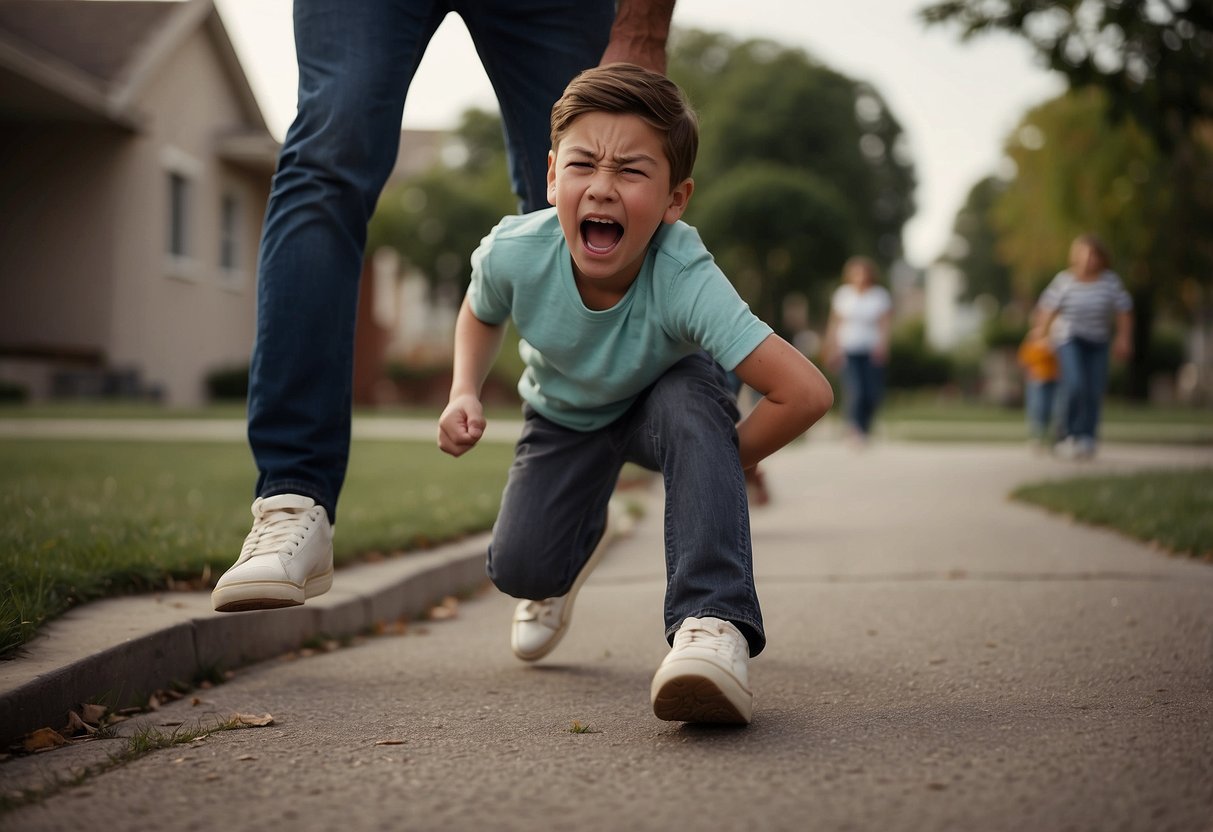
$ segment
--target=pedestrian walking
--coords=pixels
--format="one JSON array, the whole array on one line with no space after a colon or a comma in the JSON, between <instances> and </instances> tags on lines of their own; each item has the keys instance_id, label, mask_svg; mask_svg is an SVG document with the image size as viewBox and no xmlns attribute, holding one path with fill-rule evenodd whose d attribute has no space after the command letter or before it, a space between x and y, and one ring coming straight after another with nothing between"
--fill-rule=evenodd
<instances>
[{"instance_id":1,"label":"pedestrian walking","mask_svg":"<svg viewBox=\"0 0 1213 832\"><path fill-rule=\"evenodd\" d=\"M1132 354L1132 300L1117 274L1112 271L1107 248L1094 234L1084 234L1073 240L1070 252L1070 267L1055 276L1040 297L1035 317L1036 337L1050 336L1056 348L1061 370L1060 415L1062 438L1056 447L1057 453L1066 458L1088 459L1095 455L1102 402L1107 383L1110 352L1123 361Z\"/></svg>"}]
</instances>

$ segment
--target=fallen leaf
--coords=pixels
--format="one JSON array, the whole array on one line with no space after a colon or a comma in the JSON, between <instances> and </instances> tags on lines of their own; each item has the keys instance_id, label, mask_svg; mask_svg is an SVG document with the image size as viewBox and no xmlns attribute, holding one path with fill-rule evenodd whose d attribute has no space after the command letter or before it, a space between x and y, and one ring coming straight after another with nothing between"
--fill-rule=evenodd
<instances>
[{"instance_id":1,"label":"fallen leaf","mask_svg":"<svg viewBox=\"0 0 1213 832\"><path fill-rule=\"evenodd\" d=\"M183 720L170 720L164 721L158 724L162 727L174 727L179 726L183 724Z\"/></svg>"},{"instance_id":2,"label":"fallen leaf","mask_svg":"<svg viewBox=\"0 0 1213 832\"><path fill-rule=\"evenodd\" d=\"M107 725L114 725L129 720L131 717L121 714L112 714L107 720Z\"/></svg>"},{"instance_id":3,"label":"fallen leaf","mask_svg":"<svg viewBox=\"0 0 1213 832\"><path fill-rule=\"evenodd\" d=\"M108 710L107 706L96 704L82 704L78 706L81 719L86 723L93 725L99 725L103 720Z\"/></svg>"},{"instance_id":4,"label":"fallen leaf","mask_svg":"<svg viewBox=\"0 0 1213 832\"><path fill-rule=\"evenodd\" d=\"M67 740L56 730L49 728L42 728L28 734L23 740L22 744L26 751L32 752L42 750L59 747L67 744Z\"/></svg>"},{"instance_id":5,"label":"fallen leaf","mask_svg":"<svg viewBox=\"0 0 1213 832\"><path fill-rule=\"evenodd\" d=\"M264 727L273 724L274 720L271 714L267 713L260 715L253 715L236 713L231 719L241 727Z\"/></svg>"},{"instance_id":6,"label":"fallen leaf","mask_svg":"<svg viewBox=\"0 0 1213 832\"><path fill-rule=\"evenodd\" d=\"M248 754L237 757L237 761L253 761L257 759L255 755Z\"/></svg>"},{"instance_id":7,"label":"fallen leaf","mask_svg":"<svg viewBox=\"0 0 1213 832\"><path fill-rule=\"evenodd\" d=\"M387 746L402 745L407 742L403 740L381 740L374 743L377 746Z\"/></svg>"},{"instance_id":8,"label":"fallen leaf","mask_svg":"<svg viewBox=\"0 0 1213 832\"><path fill-rule=\"evenodd\" d=\"M82 733L91 735L97 733L97 728L91 726L84 722L80 716L74 711L69 711L67 724L59 733L66 737L73 737Z\"/></svg>"},{"instance_id":9,"label":"fallen leaf","mask_svg":"<svg viewBox=\"0 0 1213 832\"><path fill-rule=\"evenodd\" d=\"M149 698L146 706L148 710L155 711L160 707L161 702L156 694L152 694Z\"/></svg>"},{"instance_id":10,"label":"fallen leaf","mask_svg":"<svg viewBox=\"0 0 1213 832\"><path fill-rule=\"evenodd\" d=\"M429 616L432 620L447 620L457 616L459 602L457 598L453 596L446 596L440 604L431 609Z\"/></svg>"}]
</instances>

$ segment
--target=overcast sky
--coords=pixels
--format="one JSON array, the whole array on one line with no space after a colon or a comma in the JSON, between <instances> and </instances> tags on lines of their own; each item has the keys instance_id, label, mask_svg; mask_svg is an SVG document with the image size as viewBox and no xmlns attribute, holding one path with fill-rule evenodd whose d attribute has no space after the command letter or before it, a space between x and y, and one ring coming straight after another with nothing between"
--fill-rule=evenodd
<instances>
[{"instance_id":1,"label":"overcast sky","mask_svg":"<svg viewBox=\"0 0 1213 832\"><path fill-rule=\"evenodd\" d=\"M913 265L925 266L943 251L956 213L973 183L997 169L1004 139L1028 108L1059 93L1064 85L1059 76L1035 65L1027 45L1006 36L988 36L962 45L950 28L925 29L914 14L927 0L679 0L674 17L675 26L725 32L737 38L764 37L804 50L833 68L874 85L884 97L907 133L918 177L917 213L905 229L907 255ZM215 0L274 134L281 139L294 113L296 81L289 0ZM444 128L453 126L468 106L496 110L495 99L461 21L451 15L437 33L409 93L404 120L405 128Z\"/></svg>"}]
</instances>

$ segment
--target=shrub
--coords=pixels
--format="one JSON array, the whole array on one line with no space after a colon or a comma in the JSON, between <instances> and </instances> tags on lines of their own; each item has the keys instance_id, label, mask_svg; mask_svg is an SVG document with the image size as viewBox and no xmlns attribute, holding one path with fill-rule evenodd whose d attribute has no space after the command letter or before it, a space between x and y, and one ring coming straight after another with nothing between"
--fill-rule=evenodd
<instances>
[{"instance_id":1,"label":"shrub","mask_svg":"<svg viewBox=\"0 0 1213 832\"><path fill-rule=\"evenodd\" d=\"M206 375L205 382L209 398L213 401L242 401L247 399L249 370L248 364L216 368Z\"/></svg>"}]
</instances>

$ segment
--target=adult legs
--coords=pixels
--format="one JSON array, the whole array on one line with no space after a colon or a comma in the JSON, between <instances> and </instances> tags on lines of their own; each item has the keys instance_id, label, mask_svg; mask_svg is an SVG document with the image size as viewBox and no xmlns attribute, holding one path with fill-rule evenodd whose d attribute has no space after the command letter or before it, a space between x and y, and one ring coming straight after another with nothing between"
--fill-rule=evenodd
<instances>
[{"instance_id":1,"label":"adult legs","mask_svg":"<svg viewBox=\"0 0 1213 832\"><path fill-rule=\"evenodd\" d=\"M384 3L379 0L295 0L294 25L299 67L299 112L284 141L267 209L259 258L257 335L250 372L248 436L259 471L257 496L295 493L315 499L333 520L348 461L354 326L367 223L395 159L406 92L429 40L446 12L446 4L434 2Z\"/></svg>"},{"instance_id":2,"label":"adult legs","mask_svg":"<svg viewBox=\"0 0 1213 832\"><path fill-rule=\"evenodd\" d=\"M1062 395L1064 406L1066 434L1089 449L1093 449L1108 369L1108 348L1105 344L1073 338L1062 345L1058 352L1062 373Z\"/></svg>"},{"instance_id":3,"label":"adult legs","mask_svg":"<svg viewBox=\"0 0 1213 832\"><path fill-rule=\"evenodd\" d=\"M597 65L607 45L615 9L614 0L458 0L451 5L463 18L499 100L509 155L510 175L523 212L547 208L546 187L547 154L550 148L550 110L570 80L581 70Z\"/></svg>"},{"instance_id":4,"label":"adult legs","mask_svg":"<svg viewBox=\"0 0 1213 832\"><path fill-rule=\"evenodd\" d=\"M873 416L883 391L883 368L875 364L868 353L847 353L844 371L844 383L847 394L847 413L849 421L865 437L870 433Z\"/></svg>"}]
</instances>

